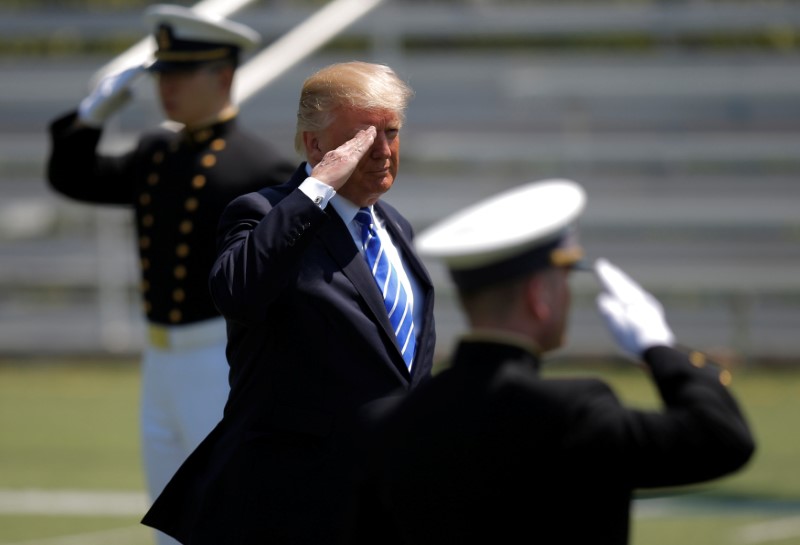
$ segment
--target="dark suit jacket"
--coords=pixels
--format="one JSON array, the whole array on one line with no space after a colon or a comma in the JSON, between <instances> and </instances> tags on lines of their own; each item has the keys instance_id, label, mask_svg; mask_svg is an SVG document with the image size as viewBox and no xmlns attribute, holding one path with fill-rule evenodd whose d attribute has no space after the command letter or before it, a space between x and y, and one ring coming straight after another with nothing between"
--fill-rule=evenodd
<instances>
[{"instance_id":1,"label":"dark suit jacket","mask_svg":"<svg viewBox=\"0 0 800 545\"><path fill-rule=\"evenodd\" d=\"M430 376L434 346L433 297L431 281L411 245L412 227L390 205L379 203L375 206L411 272L425 289L424 316L412 372L407 371L375 282L344 223L330 205L323 212L296 188L307 175L302 164L289 183L243 196L230 204L221 220L221 252L211 273L210 286L215 301L227 321L231 392L222 422L188 459L153 506L143 521L189 544L223 544L304 543L318 545L343 541L350 505L355 437L353 421L361 405L413 388Z\"/></svg>"},{"instance_id":2,"label":"dark suit jacket","mask_svg":"<svg viewBox=\"0 0 800 545\"><path fill-rule=\"evenodd\" d=\"M686 354L666 347L651 348L645 356L666 408L659 412L644 412L624 407L605 383L595 379L543 379L538 376L538 357L520 347L482 340L464 340L458 348L451 367L403 399L396 410L390 411L374 432L366 482L363 486L358 543L437 545L469 543L626 544L628 539L629 505L634 488L682 485L714 478L737 469L749 459L754 447L750 432L734 400L711 365L699 368L691 364Z\"/></svg>"}]
</instances>

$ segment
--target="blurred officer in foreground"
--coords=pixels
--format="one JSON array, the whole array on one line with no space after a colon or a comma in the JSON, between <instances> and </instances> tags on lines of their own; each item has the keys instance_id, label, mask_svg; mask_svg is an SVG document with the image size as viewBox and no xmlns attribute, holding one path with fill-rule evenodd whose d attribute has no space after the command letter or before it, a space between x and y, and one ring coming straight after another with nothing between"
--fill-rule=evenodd
<instances>
[{"instance_id":1,"label":"blurred officer in foreground","mask_svg":"<svg viewBox=\"0 0 800 545\"><path fill-rule=\"evenodd\" d=\"M236 126L237 108L231 103L231 87L241 50L257 44L259 35L248 27L230 21L200 16L185 8L164 5L151 7L144 18L154 30L158 47L153 64L146 69L154 74L165 117L184 126L178 132L162 129L142 136L135 150L119 157L105 157L96 153L105 120L128 100L132 83L147 71L140 65L103 79L75 111L57 120L51 125L52 151L47 171L52 188L77 200L99 204L125 205L134 209L141 269L141 290L148 327L148 340L143 357L142 432L144 458L150 494L155 497L185 458L220 419L229 389L225 356L226 334L225 323L214 307L208 289L208 275L216 255L216 227L222 211L229 201L241 194L286 181L294 169L268 143Z\"/></svg>"},{"instance_id":2,"label":"blurred officer in foreground","mask_svg":"<svg viewBox=\"0 0 800 545\"><path fill-rule=\"evenodd\" d=\"M725 385L729 377L698 354L679 351L658 301L607 260L598 260L593 268L602 288L598 301L600 311L622 351L648 368L666 407L658 413L626 409L606 384L596 379L544 379L538 375L542 356L563 344L570 301L568 279L572 270L583 266L573 224L584 206L584 192L574 181L554 180L527 185L475 206L419 235L417 245L421 254L442 258L450 270L472 330L457 345L451 366L402 400L374 429L359 527L359 542L388 544L503 543L624 544L628 542L630 501L635 488L683 485L715 478L740 468L750 457L755 446L746 422Z\"/></svg>"}]
</instances>

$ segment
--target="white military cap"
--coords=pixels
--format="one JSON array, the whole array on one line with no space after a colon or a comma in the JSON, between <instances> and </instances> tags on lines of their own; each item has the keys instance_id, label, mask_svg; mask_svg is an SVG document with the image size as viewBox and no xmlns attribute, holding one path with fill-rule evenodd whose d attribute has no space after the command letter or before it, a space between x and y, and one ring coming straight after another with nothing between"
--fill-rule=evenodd
<instances>
[{"instance_id":1,"label":"white military cap","mask_svg":"<svg viewBox=\"0 0 800 545\"><path fill-rule=\"evenodd\" d=\"M188 8L174 5L161 4L152 6L145 11L144 19L153 30L157 46L155 54L156 61L149 69L153 71L180 70L193 68L202 63L228 59L238 60L240 51L254 46L260 42L260 36L256 31L245 25L231 21L221 17L198 13Z\"/></svg>"},{"instance_id":2,"label":"white military cap","mask_svg":"<svg viewBox=\"0 0 800 545\"><path fill-rule=\"evenodd\" d=\"M528 183L506 191L462 210L428 228L416 238L416 246L421 255L439 258L445 262L454 281L460 290L467 291L519 277L543 268L554 266L580 268L583 251L577 240L576 221L584 208L586 199L584 189L574 181L562 179L550 179Z\"/></svg>"}]
</instances>

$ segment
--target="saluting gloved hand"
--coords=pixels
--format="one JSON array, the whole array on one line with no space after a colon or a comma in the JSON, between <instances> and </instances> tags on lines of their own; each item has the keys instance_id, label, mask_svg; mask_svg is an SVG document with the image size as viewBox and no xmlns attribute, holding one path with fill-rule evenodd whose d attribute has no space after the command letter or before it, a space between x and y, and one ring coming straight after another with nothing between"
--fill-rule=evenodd
<instances>
[{"instance_id":1,"label":"saluting gloved hand","mask_svg":"<svg viewBox=\"0 0 800 545\"><path fill-rule=\"evenodd\" d=\"M620 269L605 259L598 259L595 264L595 272L604 290L597 298L598 308L619 347L628 355L639 361L646 349L656 346L673 346L674 336L665 319L663 309L659 301L647 292Z\"/></svg>"},{"instance_id":2,"label":"saluting gloved hand","mask_svg":"<svg viewBox=\"0 0 800 545\"><path fill-rule=\"evenodd\" d=\"M132 96L130 88L134 81L146 71L144 66L136 66L102 78L88 96L81 101L78 110L78 120L85 125L96 128L101 127L108 117L127 103Z\"/></svg>"}]
</instances>

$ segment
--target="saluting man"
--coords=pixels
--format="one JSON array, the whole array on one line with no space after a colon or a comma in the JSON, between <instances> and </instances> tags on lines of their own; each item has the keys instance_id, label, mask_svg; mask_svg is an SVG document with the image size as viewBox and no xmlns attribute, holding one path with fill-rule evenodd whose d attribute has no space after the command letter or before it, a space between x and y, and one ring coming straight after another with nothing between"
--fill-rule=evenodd
<instances>
[{"instance_id":1,"label":"saluting man","mask_svg":"<svg viewBox=\"0 0 800 545\"><path fill-rule=\"evenodd\" d=\"M361 446L357 426L360 407L418 387L430 377L435 341L433 286L427 271L413 249L411 224L382 197L397 183L403 122L413 91L389 66L363 62L345 62L324 67L305 80L297 107L296 149L306 156L288 183L239 197L228 206L220 221L221 251L210 276L211 293L229 324L228 352L231 369L231 392L223 420L186 460L143 519L143 523L170 534L186 545L341 545L348 543L356 461Z\"/></svg>"},{"instance_id":2,"label":"saluting man","mask_svg":"<svg viewBox=\"0 0 800 545\"><path fill-rule=\"evenodd\" d=\"M76 110L51 124L52 150L48 167L49 182L56 191L75 199L91 203L125 205L134 208L141 270L141 293L148 326L148 337L143 359L142 438L145 466L150 494L155 497L189 453L220 420L229 390L225 354L226 337L225 320L219 316L208 292L208 275L216 255L216 227L223 208L236 196L286 181L295 169L270 144L237 126L237 109L231 99L231 88L241 51L258 43L259 35L251 28L225 19L202 16L179 6L157 5L146 11L145 20L154 29L157 46L155 61L149 67L137 66L103 79ZM177 132L162 129L143 135L134 150L121 156L109 157L96 153L104 122L130 98L130 85L147 71L154 75L165 117L184 126Z\"/></svg>"}]
</instances>

